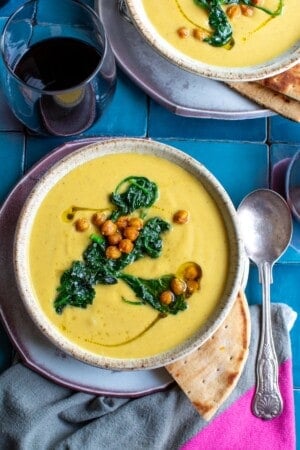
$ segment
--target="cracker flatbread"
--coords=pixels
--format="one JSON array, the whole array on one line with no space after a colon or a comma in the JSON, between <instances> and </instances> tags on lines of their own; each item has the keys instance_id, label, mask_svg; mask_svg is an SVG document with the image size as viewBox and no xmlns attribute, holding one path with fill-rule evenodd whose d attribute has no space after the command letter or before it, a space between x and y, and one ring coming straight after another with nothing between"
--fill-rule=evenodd
<instances>
[{"instance_id":1,"label":"cracker flatbread","mask_svg":"<svg viewBox=\"0 0 300 450\"><path fill-rule=\"evenodd\" d=\"M227 85L246 97L267 108L287 118L295 121L300 123L300 100L299 102L283 94L281 94L271 89L261 85L255 82L235 82L233 83L227 83Z\"/></svg>"},{"instance_id":2,"label":"cracker flatbread","mask_svg":"<svg viewBox=\"0 0 300 450\"><path fill-rule=\"evenodd\" d=\"M280 74L258 81L259 84L275 91L283 94L296 100L300 101L300 64L298 64L286 71Z\"/></svg>"},{"instance_id":3,"label":"cracker flatbread","mask_svg":"<svg viewBox=\"0 0 300 450\"><path fill-rule=\"evenodd\" d=\"M244 293L240 292L230 312L225 320L211 338L207 341L198 349L187 356L173 363L169 364L166 368L171 375L189 398L193 405L204 419L208 420L213 416L235 387L247 360L250 341L250 316L247 301Z\"/></svg>"}]
</instances>

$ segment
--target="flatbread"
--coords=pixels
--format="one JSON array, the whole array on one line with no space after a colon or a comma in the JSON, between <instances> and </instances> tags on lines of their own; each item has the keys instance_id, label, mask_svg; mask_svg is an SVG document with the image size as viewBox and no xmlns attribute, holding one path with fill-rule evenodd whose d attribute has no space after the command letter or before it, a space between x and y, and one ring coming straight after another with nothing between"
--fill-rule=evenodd
<instances>
[{"instance_id":1,"label":"flatbread","mask_svg":"<svg viewBox=\"0 0 300 450\"><path fill-rule=\"evenodd\" d=\"M237 82L231 83L231 82L226 84L238 92L246 97L267 108L287 118L300 123L300 101L295 100L283 94L281 94L256 82Z\"/></svg>"},{"instance_id":2,"label":"flatbread","mask_svg":"<svg viewBox=\"0 0 300 450\"><path fill-rule=\"evenodd\" d=\"M200 414L205 420L209 420L216 412L230 394L236 385L241 374L248 356L250 340L250 316L247 301L244 293L240 292L230 312L225 320L211 338L207 341L198 349L187 356L173 363L169 364L166 368L171 375L182 389Z\"/></svg>"},{"instance_id":3,"label":"flatbread","mask_svg":"<svg viewBox=\"0 0 300 450\"><path fill-rule=\"evenodd\" d=\"M280 74L258 81L259 84L280 93L292 98L300 102L300 64L298 64L286 71Z\"/></svg>"}]
</instances>

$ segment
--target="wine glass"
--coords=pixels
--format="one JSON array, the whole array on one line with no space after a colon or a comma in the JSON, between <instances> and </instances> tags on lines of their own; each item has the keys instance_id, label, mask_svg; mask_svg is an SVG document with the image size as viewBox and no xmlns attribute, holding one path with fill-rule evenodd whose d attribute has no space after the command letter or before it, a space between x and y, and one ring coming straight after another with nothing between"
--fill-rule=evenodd
<instances>
[{"instance_id":1,"label":"wine glass","mask_svg":"<svg viewBox=\"0 0 300 450\"><path fill-rule=\"evenodd\" d=\"M60 0L59 4L45 0L31 0L18 9L7 21L1 39L1 48L3 64L2 81L3 89L10 107L17 118L32 132L44 135L70 136L82 133L100 118L115 89L116 81L116 68L115 59L106 36L104 28L99 18L92 8L76 0Z\"/></svg>"}]
</instances>

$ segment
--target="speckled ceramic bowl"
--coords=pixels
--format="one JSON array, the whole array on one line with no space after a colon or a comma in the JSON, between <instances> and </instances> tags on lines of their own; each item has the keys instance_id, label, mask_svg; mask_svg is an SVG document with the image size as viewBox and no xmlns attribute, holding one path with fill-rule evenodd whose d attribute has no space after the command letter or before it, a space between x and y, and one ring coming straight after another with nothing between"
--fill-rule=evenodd
<instances>
[{"instance_id":1,"label":"speckled ceramic bowl","mask_svg":"<svg viewBox=\"0 0 300 450\"><path fill-rule=\"evenodd\" d=\"M222 186L206 168L188 155L172 147L149 140L127 138L129 139L116 139L99 141L75 151L53 166L37 183L27 200L20 215L16 230L14 248L14 262L17 285L22 299L32 319L42 332L60 349L89 364L112 369L150 369L164 366L168 363L184 356L197 348L203 343L215 332L227 315L235 300L244 279L246 263L242 242L237 226L236 213L229 197ZM31 284L28 250L31 231L36 215L43 200L51 188L63 177L75 168L89 161L109 154L130 152L144 154L151 154L171 161L180 166L195 176L204 186L217 205L223 217L228 237L230 263L225 287L217 308L213 314L195 335L175 348L150 357L133 359L134 358L123 359L106 357L84 349L68 339L54 326L42 310Z\"/></svg>"},{"instance_id":2,"label":"speckled ceramic bowl","mask_svg":"<svg viewBox=\"0 0 300 450\"><path fill-rule=\"evenodd\" d=\"M199 60L186 55L178 50L164 39L158 32L149 19L144 9L142 1L130 0L121 0L123 7L126 5L127 16L133 23L148 43L160 54L175 65L183 69L197 74L206 77L226 82L253 81L269 77L282 72L300 62L300 40L293 46L285 52L274 58L257 65L238 67L230 67L222 66L222 60L219 65L213 65L207 64L201 61L201 55L199 55ZM172 7L176 7L175 1Z\"/></svg>"}]
</instances>

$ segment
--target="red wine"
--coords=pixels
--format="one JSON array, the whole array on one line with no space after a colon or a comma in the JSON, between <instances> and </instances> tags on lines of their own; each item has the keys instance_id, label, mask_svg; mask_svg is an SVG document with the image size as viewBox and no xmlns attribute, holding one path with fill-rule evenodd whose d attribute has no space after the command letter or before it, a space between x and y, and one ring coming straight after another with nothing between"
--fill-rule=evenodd
<instances>
[{"instance_id":1,"label":"red wine","mask_svg":"<svg viewBox=\"0 0 300 450\"><path fill-rule=\"evenodd\" d=\"M29 129L44 134L49 134L61 136L70 136L84 132L101 116L105 107L110 100L115 89L116 81L115 63L112 53L105 52L106 64L101 64L102 56L101 42L96 41L98 46L94 46L77 38L61 37L53 37L34 44L22 55L16 64L14 70L16 77L11 78L11 92L20 93L11 97L14 110L18 111L18 116L22 122L28 125ZM18 81L22 79L23 85Z\"/></svg>"},{"instance_id":2,"label":"red wine","mask_svg":"<svg viewBox=\"0 0 300 450\"><path fill-rule=\"evenodd\" d=\"M101 56L95 47L77 39L65 37L57 37L44 40L33 45L25 52L16 65L14 71L17 76L28 85L40 89L49 91L70 89L80 84L89 78L93 73L101 60Z\"/></svg>"}]
</instances>

